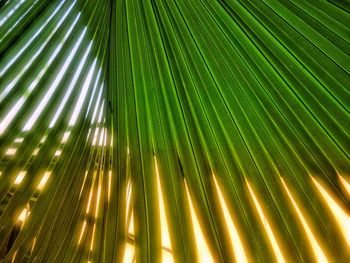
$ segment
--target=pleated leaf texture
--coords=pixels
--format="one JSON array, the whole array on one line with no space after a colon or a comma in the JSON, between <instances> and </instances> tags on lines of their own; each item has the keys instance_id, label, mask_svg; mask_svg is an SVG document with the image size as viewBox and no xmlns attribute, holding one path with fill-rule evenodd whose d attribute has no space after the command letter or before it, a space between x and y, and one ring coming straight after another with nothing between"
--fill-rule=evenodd
<instances>
[{"instance_id":1,"label":"pleated leaf texture","mask_svg":"<svg viewBox=\"0 0 350 263\"><path fill-rule=\"evenodd\" d=\"M104 262L180 262L350 262L350 2L346 0L53 0L0 0L0 262Z\"/></svg>"}]
</instances>

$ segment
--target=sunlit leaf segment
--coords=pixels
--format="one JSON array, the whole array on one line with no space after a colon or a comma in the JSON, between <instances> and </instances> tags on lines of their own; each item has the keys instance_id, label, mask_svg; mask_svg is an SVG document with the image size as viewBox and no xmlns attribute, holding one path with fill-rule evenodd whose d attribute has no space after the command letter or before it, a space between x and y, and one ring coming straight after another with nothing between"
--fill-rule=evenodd
<instances>
[{"instance_id":1,"label":"sunlit leaf segment","mask_svg":"<svg viewBox=\"0 0 350 263\"><path fill-rule=\"evenodd\" d=\"M154 263L281 262L350 262L350 4L348 0L93 0L0 0L0 262Z\"/></svg>"}]
</instances>

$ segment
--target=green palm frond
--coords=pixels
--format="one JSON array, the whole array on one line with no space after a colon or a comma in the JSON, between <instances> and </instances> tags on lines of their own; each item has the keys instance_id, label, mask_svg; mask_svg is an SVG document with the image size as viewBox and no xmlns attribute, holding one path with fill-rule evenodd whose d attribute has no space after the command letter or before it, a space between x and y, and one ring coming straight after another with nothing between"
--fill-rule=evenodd
<instances>
[{"instance_id":1,"label":"green palm frond","mask_svg":"<svg viewBox=\"0 0 350 263\"><path fill-rule=\"evenodd\" d=\"M0 262L350 262L350 2L346 0L248 0L112 0L0 0Z\"/></svg>"}]
</instances>

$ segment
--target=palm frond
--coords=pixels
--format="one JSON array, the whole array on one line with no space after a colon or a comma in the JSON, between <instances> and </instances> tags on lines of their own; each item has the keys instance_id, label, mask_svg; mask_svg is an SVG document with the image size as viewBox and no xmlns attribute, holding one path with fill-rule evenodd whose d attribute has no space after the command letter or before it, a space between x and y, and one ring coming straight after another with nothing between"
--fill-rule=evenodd
<instances>
[{"instance_id":1,"label":"palm frond","mask_svg":"<svg viewBox=\"0 0 350 263\"><path fill-rule=\"evenodd\" d=\"M0 262L348 262L350 258L350 27L350 1L207 0L173 1L164 0L94 1L72 0L0 0Z\"/></svg>"}]
</instances>

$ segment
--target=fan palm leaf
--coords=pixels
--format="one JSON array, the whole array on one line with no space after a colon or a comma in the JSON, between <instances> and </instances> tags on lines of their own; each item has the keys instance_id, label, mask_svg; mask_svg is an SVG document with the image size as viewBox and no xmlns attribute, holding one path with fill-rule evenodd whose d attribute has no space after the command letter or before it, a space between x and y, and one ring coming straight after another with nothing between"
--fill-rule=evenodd
<instances>
[{"instance_id":1,"label":"fan palm leaf","mask_svg":"<svg viewBox=\"0 0 350 263\"><path fill-rule=\"evenodd\" d=\"M98 1L66 0L0 0L0 262L348 262L350 258L350 55L350 1L206 0L176 1L160 0Z\"/></svg>"}]
</instances>

